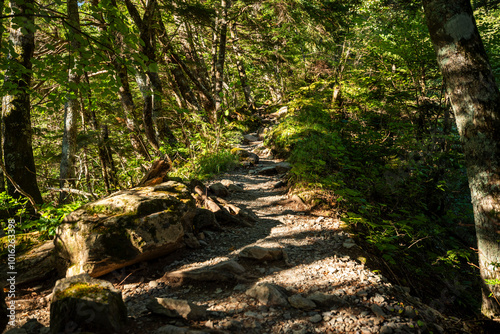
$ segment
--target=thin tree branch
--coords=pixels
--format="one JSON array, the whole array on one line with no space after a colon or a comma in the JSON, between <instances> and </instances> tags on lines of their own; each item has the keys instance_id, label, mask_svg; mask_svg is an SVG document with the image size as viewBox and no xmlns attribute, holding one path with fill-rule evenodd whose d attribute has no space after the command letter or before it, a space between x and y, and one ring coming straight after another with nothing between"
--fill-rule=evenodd
<instances>
[{"instance_id":1,"label":"thin tree branch","mask_svg":"<svg viewBox=\"0 0 500 334\"><path fill-rule=\"evenodd\" d=\"M29 200L32 205L32 206L34 210L37 215L39 211L39 207L33 197L22 189L21 188L13 179L9 174L6 169L6 168L3 163L3 162L0 161L0 166L4 174L18 192L24 196Z\"/></svg>"}]
</instances>

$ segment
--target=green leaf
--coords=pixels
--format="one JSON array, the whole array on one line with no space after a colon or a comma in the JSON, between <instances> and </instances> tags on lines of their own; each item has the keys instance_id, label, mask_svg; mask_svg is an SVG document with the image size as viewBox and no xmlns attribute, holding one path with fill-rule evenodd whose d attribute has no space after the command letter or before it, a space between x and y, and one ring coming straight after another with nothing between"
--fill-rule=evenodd
<instances>
[{"instance_id":1,"label":"green leaf","mask_svg":"<svg viewBox=\"0 0 500 334\"><path fill-rule=\"evenodd\" d=\"M158 64L156 63L152 63L148 65L148 68L150 72L157 73L159 72Z\"/></svg>"}]
</instances>

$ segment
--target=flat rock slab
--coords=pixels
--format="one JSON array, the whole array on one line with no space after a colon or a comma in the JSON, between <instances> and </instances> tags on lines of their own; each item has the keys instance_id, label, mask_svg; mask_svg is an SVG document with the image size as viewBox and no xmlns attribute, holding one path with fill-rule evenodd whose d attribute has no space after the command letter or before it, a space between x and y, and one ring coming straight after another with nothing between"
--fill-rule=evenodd
<instances>
[{"instance_id":1,"label":"flat rock slab","mask_svg":"<svg viewBox=\"0 0 500 334\"><path fill-rule=\"evenodd\" d=\"M206 307L197 305L188 301L169 298L152 298L148 304L147 303L147 308L152 312L156 314L162 315L173 318L183 318L187 320L200 320L206 318L207 312Z\"/></svg>"},{"instance_id":2,"label":"flat rock slab","mask_svg":"<svg viewBox=\"0 0 500 334\"><path fill-rule=\"evenodd\" d=\"M342 305L344 303L341 298L335 295L320 293L322 292L315 292L310 295L307 298L312 301L316 304L322 306Z\"/></svg>"},{"instance_id":3,"label":"flat rock slab","mask_svg":"<svg viewBox=\"0 0 500 334\"><path fill-rule=\"evenodd\" d=\"M195 202L186 185L174 181L170 181L154 186L135 188L118 192L100 200L86 205L67 216L57 230L55 242L57 259L61 271L66 271L67 277L84 272L97 277L128 265L162 256L182 247L186 228L191 228L192 220L195 215Z\"/></svg>"},{"instance_id":4,"label":"flat rock slab","mask_svg":"<svg viewBox=\"0 0 500 334\"><path fill-rule=\"evenodd\" d=\"M288 298L288 300L291 306L298 309L307 310L311 310L315 308L316 308L316 304L311 300L302 296L303 295L297 294Z\"/></svg>"},{"instance_id":5,"label":"flat rock slab","mask_svg":"<svg viewBox=\"0 0 500 334\"><path fill-rule=\"evenodd\" d=\"M242 279L241 275L246 271L245 268L233 260L229 260L212 266L194 269L181 270L173 272L166 273L162 279L164 280L170 278L189 279L197 281L231 281L235 280Z\"/></svg>"},{"instance_id":6,"label":"flat rock slab","mask_svg":"<svg viewBox=\"0 0 500 334\"><path fill-rule=\"evenodd\" d=\"M257 142L261 140L257 137L253 135L247 134L243 136L244 141L252 143L253 142Z\"/></svg>"},{"instance_id":7,"label":"flat rock slab","mask_svg":"<svg viewBox=\"0 0 500 334\"><path fill-rule=\"evenodd\" d=\"M242 258L246 258L253 259L260 261L267 261L280 260L285 258L285 254L283 249L277 248L267 248L256 246L247 247L240 252L238 256Z\"/></svg>"},{"instance_id":8,"label":"flat rock slab","mask_svg":"<svg viewBox=\"0 0 500 334\"><path fill-rule=\"evenodd\" d=\"M258 171L258 175L271 176L280 174L284 174L286 173L292 169L292 165L289 163L285 162L281 162L273 166L267 167L266 167Z\"/></svg>"},{"instance_id":9,"label":"flat rock slab","mask_svg":"<svg viewBox=\"0 0 500 334\"><path fill-rule=\"evenodd\" d=\"M275 168L278 173L278 174L282 174L286 173L292 169L292 165L290 163L286 162L279 162L275 167Z\"/></svg>"}]
</instances>

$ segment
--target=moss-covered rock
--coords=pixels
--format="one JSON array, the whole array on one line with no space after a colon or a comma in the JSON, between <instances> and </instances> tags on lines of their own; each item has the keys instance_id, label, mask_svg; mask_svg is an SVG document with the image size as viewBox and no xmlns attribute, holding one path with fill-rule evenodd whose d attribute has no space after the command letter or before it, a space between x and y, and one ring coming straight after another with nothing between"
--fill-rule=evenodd
<instances>
[{"instance_id":1,"label":"moss-covered rock","mask_svg":"<svg viewBox=\"0 0 500 334\"><path fill-rule=\"evenodd\" d=\"M94 277L98 277L111 271L131 264L161 256L173 251L182 246L182 239L186 230L192 230L192 219L195 213L195 202L188 189L184 184L172 180L155 186L135 188L118 192L107 197L86 205L67 216L57 231L55 240L56 254L59 270L66 271L66 275L70 276L84 272Z\"/></svg>"},{"instance_id":2,"label":"moss-covered rock","mask_svg":"<svg viewBox=\"0 0 500 334\"><path fill-rule=\"evenodd\" d=\"M51 333L75 332L112 333L122 333L127 319L127 310L121 295L121 291L114 288L112 284L106 281L94 279L87 274L83 274L57 281L53 293L52 301L50 307L50 327Z\"/></svg>"},{"instance_id":3,"label":"moss-covered rock","mask_svg":"<svg viewBox=\"0 0 500 334\"><path fill-rule=\"evenodd\" d=\"M56 274L54 252L54 245L52 241L48 240L43 242L36 240L36 234L33 234L28 241L29 245L25 248L21 246L18 251L17 246L15 255L17 276L16 277L16 285L24 284L36 281L44 280L55 274ZM8 264L6 261L0 265L0 280L5 281L8 277ZM20 245L24 246L23 242L26 240L25 235L21 235L21 237L16 239L16 245ZM7 254L3 258L7 259Z\"/></svg>"}]
</instances>

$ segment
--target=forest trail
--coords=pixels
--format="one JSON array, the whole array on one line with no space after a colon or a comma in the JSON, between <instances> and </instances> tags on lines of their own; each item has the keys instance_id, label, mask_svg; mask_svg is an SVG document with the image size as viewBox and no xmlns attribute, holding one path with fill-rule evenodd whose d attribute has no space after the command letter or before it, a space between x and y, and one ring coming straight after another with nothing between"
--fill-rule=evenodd
<instances>
[{"instance_id":1,"label":"forest trail","mask_svg":"<svg viewBox=\"0 0 500 334\"><path fill-rule=\"evenodd\" d=\"M282 175L262 175L262 170L276 165L280 161L263 157L258 165L223 174L210 183L222 181L240 185L244 191L232 193L227 199L230 203L252 210L260 219L253 227L224 226L222 231L204 231L201 237L201 248L183 250L167 257L125 268L102 277L121 289L130 315L126 333L305 333L466 333L461 322L444 318L439 312L425 305L408 293L409 289L393 285L380 275L365 267L366 258L362 250L341 226L341 222L336 218L314 215L303 205L289 199L285 187L279 188ZM174 298L205 306L208 314L200 320L173 319L151 313L147 306L152 297ZM36 317L44 326L48 326L49 318L48 298L51 291L47 289L26 299L19 312L27 317ZM278 249L285 255L266 261L245 258L239 253L248 246L258 246L271 251ZM188 272L196 269L200 274L194 279L180 279L170 274L177 272ZM255 285L270 287L258 290L256 300L249 291ZM260 143L242 147L248 150L255 149ZM444 307L444 301L436 300L435 307ZM231 264L223 269L217 269L220 263Z\"/></svg>"}]
</instances>

